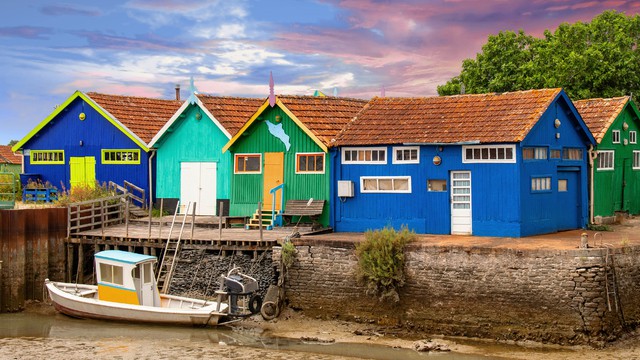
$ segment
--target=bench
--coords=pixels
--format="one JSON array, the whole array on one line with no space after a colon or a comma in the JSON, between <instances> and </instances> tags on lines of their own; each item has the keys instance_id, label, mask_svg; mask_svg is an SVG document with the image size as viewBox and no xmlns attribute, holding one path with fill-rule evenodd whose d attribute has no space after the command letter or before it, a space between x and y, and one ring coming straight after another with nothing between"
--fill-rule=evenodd
<instances>
[{"instance_id":1,"label":"bench","mask_svg":"<svg viewBox=\"0 0 640 360\"><path fill-rule=\"evenodd\" d=\"M299 221L306 216L312 221L312 228L320 227L320 225L317 221L318 217L322 215L325 202L325 200L289 200L286 202L284 210L281 214L287 225L290 224L293 217L299 217Z\"/></svg>"}]
</instances>

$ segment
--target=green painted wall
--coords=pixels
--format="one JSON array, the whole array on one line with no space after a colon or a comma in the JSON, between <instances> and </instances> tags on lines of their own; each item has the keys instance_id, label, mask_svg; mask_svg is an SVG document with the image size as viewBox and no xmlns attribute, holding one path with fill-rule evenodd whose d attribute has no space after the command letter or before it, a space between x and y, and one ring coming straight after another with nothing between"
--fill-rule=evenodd
<instances>
[{"instance_id":1,"label":"green painted wall","mask_svg":"<svg viewBox=\"0 0 640 360\"><path fill-rule=\"evenodd\" d=\"M231 153L249 153L284 152L284 202L290 199L305 200L311 198L326 201L323 214L319 220L324 226L328 226L329 218L328 213L329 205L329 163L328 154L324 153L325 174L296 174L296 154L303 152L323 152L316 143L292 120L277 106L273 108L267 108L234 144L230 150ZM263 179L262 174L232 174L231 215L240 216L249 216L256 211L258 202L263 200ZM282 141L271 134L265 121L269 121L276 125L275 116L281 116L284 131L289 137L290 147L288 151Z\"/></svg>"},{"instance_id":2,"label":"green painted wall","mask_svg":"<svg viewBox=\"0 0 640 360\"><path fill-rule=\"evenodd\" d=\"M178 119L156 144L157 151L156 192L158 198L180 198L180 170L181 162L217 162L217 199L229 199L230 193L230 172L232 168L232 156L229 152L222 154L221 149L229 140L210 118L196 106L194 105L188 107L183 113L184 117ZM197 121L195 115L199 111L203 117Z\"/></svg>"},{"instance_id":3,"label":"green painted wall","mask_svg":"<svg viewBox=\"0 0 640 360\"><path fill-rule=\"evenodd\" d=\"M0 164L0 172L10 172L19 175L21 172L21 165L15 164L10 164L2 163L4 164Z\"/></svg>"},{"instance_id":4,"label":"green painted wall","mask_svg":"<svg viewBox=\"0 0 640 360\"><path fill-rule=\"evenodd\" d=\"M640 137L640 122L637 111L629 103L611 126L596 150L614 150L614 170L598 170L598 158L594 163L594 216L613 216L615 211L627 211L632 214L640 214L640 170L633 169L633 150L640 151L640 140L636 145L628 142L630 131L636 131L637 136ZM615 145L612 141L612 130L620 130L620 143ZM628 125L628 130L623 129L624 122Z\"/></svg>"}]
</instances>

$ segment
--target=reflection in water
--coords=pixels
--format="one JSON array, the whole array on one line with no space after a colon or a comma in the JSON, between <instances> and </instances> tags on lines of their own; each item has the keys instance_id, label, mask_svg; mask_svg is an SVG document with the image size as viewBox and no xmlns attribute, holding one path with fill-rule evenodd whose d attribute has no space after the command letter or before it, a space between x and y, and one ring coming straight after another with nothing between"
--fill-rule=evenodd
<instances>
[{"instance_id":1,"label":"reflection in water","mask_svg":"<svg viewBox=\"0 0 640 360\"><path fill-rule=\"evenodd\" d=\"M267 337L253 331L235 330L229 327L205 328L159 326L131 324L75 319L60 314L48 315L29 313L18 313L14 314L0 314L0 338L24 337L66 339L81 339L86 342L98 342L105 339L120 339L125 338L137 340L144 339L166 342L173 340L182 340L191 342L195 347L203 347L207 344L238 346L271 350L275 352L286 351L289 355L281 358L291 358L291 352L308 353L382 360L391 359L423 359L430 354L421 354L409 349L396 349L379 345L342 343L327 344L307 343L296 340ZM436 355L440 359L452 360L491 359L485 356L475 356L450 353L440 353Z\"/></svg>"}]
</instances>

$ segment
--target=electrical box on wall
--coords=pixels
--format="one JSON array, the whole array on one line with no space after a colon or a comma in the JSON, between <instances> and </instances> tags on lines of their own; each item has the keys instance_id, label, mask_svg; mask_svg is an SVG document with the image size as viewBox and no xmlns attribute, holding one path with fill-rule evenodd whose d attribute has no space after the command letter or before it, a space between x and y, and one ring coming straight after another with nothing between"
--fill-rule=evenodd
<instances>
[{"instance_id":1,"label":"electrical box on wall","mask_svg":"<svg viewBox=\"0 0 640 360\"><path fill-rule=\"evenodd\" d=\"M354 195L354 184L352 181L348 180L339 180L338 183L337 189L337 193L338 197L353 197Z\"/></svg>"}]
</instances>

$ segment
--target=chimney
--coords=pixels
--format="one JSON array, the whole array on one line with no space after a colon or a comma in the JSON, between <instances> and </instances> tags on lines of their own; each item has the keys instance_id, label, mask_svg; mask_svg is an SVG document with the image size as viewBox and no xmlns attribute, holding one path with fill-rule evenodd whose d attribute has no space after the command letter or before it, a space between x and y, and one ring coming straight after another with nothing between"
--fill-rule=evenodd
<instances>
[{"instance_id":1,"label":"chimney","mask_svg":"<svg viewBox=\"0 0 640 360\"><path fill-rule=\"evenodd\" d=\"M175 87L175 92L176 100L179 101L180 101L180 84L176 84Z\"/></svg>"}]
</instances>

